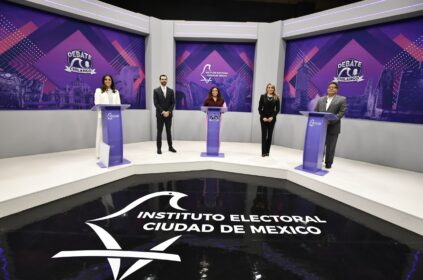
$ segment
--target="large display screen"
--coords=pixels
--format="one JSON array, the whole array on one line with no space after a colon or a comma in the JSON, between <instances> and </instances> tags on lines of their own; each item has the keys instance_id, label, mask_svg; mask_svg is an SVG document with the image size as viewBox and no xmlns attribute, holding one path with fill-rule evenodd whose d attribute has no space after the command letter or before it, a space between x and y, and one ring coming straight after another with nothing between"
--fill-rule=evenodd
<instances>
[{"instance_id":1,"label":"large display screen","mask_svg":"<svg viewBox=\"0 0 423 280\"><path fill-rule=\"evenodd\" d=\"M339 82L339 95L347 96L347 117L385 121L416 123L423 123L423 17L410 19L312 37L288 41L287 45L283 86L282 113L295 114L302 110L313 110L319 97L325 95L328 83L334 80Z\"/></svg>"},{"instance_id":2,"label":"large display screen","mask_svg":"<svg viewBox=\"0 0 423 280\"><path fill-rule=\"evenodd\" d=\"M77 20L15 4L2 2L0 6L0 110L45 109L88 109L93 106L95 89L101 86L103 74L111 74L120 93L122 103L131 104L131 108L140 109L145 109L145 39L142 35L133 34L94 24Z\"/></svg>"},{"instance_id":3,"label":"large display screen","mask_svg":"<svg viewBox=\"0 0 423 280\"><path fill-rule=\"evenodd\" d=\"M255 43L227 43L193 42L176 42L176 108L184 110L199 110L207 96L211 87L218 87L224 99L229 111L244 112L251 112L254 67Z\"/></svg>"}]
</instances>

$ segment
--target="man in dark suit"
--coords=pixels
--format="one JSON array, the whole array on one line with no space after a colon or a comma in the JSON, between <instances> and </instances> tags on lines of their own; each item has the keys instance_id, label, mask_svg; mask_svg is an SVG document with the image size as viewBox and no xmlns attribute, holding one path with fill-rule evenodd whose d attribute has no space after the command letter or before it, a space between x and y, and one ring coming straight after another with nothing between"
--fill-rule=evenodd
<instances>
[{"instance_id":1,"label":"man in dark suit","mask_svg":"<svg viewBox=\"0 0 423 280\"><path fill-rule=\"evenodd\" d=\"M157 153L162 154L161 150L162 142L162 136L163 126L165 125L166 128L167 140L169 148L169 151L176 153L176 151L173 147L172 143L171 128L173 111L175 104L175 98L174 91L167 87L167 75L160 75L159 79L161 85L153 91L154 104L156 108L157 128Z\"/></svg>"},{"instance_id":2,"label":"man in dark suit","mask_svg":"<svg viewBox=\"0 0 423 280\"><path fill-rule=\"evenodd\" d=\"M315 109L316 112L328 112L332 113L336 115L338 119L328 122L326 139L325 148L325 167L330 169L332 165L335 153L335 149L341 125L341 119L344 115L346 111L346 98L342 96L337 96L338 90L338 84L335 82L329 82L327 90L327 96L322 97L319 99Z\"/></svg>"}]
</instances>

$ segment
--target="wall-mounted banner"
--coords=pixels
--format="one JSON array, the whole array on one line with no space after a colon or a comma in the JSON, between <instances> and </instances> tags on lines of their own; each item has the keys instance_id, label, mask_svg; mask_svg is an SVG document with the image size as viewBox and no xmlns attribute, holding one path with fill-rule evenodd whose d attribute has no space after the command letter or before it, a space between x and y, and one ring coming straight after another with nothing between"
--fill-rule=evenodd
<instances>
[{"instance_id":1,"label":"wall-mounted banner","mask_svg":"<svg viewBox=\"0 0 423 280\"><path fill-rule=\"evenodd\" d=\"M283 99L281 111L288 114L297 114L302 110L313 110L319 97L325 95L328 82L335 80L339 85L339 94L347 97L347 117L386 121L416 123L423 123L423 17L410 19L324 35L289 41L287 46L283 84Z\"/></svg>"},{"instance_id":2,"label":"wall-mounted banner","mask_svg":"<svg viewBox=\"0 0 423 280\"><path fill-rule=\"evenodd\" d=\"M113 29L10 3L0 3L0 110L43 109L88 109L93 106L95 89L101 86L102 75L109 74L113 76L116 88L120 91L121 103L130 104L132 109L145 109L145 37Z\"/></svg>"},{"instance_id":3,"label":"wall-mounted banner","mask_svg":"<svg viewBox=\"0 0 423 280\"><path fill-rule=\"evenodd\" d=\"M184 110L199 110L203 103L211 87L215 86L219 88L228 108L228 111L247 112L251 112L253 81L255 47L255 43L216 43L194 42L176 42L176 108Z\"/></svg>"}]
</instances>

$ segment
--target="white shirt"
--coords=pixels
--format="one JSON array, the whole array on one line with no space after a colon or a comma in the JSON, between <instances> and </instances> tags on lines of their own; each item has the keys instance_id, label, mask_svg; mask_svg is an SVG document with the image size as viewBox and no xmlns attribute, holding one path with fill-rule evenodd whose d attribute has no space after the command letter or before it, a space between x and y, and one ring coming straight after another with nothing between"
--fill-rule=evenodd
<instances>
[{"instance_id":1,"label":"white shirt","mask_svg":"<svg viewBox=\"0 0 423 280\"><path fill-rule=\"evenodd\" d=\"M106 92L102 92L100 88L97 88L94 95L94 103L95 105L100 104L121 104L120 95L118 90L117 89L114 94L112 91L113 90L107 90ZM101 113L102 112L98 111L98 118L101 118Z\"/></svg>"},{"instance_id":2,"label":"white shirt","mask_svg":"<svg viewBox=\"0 0 423 280\"><path fill-rule=\"evenodd\" d=\"M334 97L335 96L329 97L328 95L326 103L326 111L327 111Z\"/></svg>"},{"instance_id":3,"label":"white shirt","mask_svg":"<svg viewBox=\"0 0 423 280\"><path fill-rule=\"evenodd\" d=\"M165 86L161 86L161 88L164 94L165 99L166 97L166 93L167 87Z\"/></svg>"}]
</instances>

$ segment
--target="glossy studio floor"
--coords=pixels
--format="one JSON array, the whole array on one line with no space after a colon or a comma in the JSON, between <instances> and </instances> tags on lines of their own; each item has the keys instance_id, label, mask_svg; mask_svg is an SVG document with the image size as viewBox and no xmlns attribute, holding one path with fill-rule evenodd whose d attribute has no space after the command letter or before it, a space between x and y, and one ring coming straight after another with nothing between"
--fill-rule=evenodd
<instances>
[{"instance_id":1,"label":"glossy studio floor","mask_svg":"<svg viewBox=\"0 0 423 280\"><path fill-rule=\"evenodd\" d=\"M269 279L423 279L423 263L421 259L423 236L377 217L377 206L373 216L316 190L324 190L324 184L349 185L337 177L353 167L359 168L361 163L337 158L333 170L324 177L299 173L295 169L297 152L275 147L270 158L257 159L253 149L243 148L214 161L198 157L204 143L186 145L179 141L177 154L164 153L162 158L153 155L144 157L150 164L137 161L135 152L128 153L131 165L103 170L96 167L91 170L84 164L91 164L93 149L27 157L2 160L0 164L2 168L2 184L14 185L16 197L9 200L29 209L19 212L16 205L15 213L0 219L0 279L7 279ZM37 171L37 161L51 166L47 172L54 172L61 162L70 164L59 167L69 169L72 162L78 162L79 168L60 177L61 182L47 181L42 172ZM18 160L33 167L34 171L20 177L21 185L11 179ZM411 185L420 180L418 173L398 171L395 175ZM46 180L45 188L25 195L21 186ZM135 149L145 155L153 143L127 145L126 152ZM56 194L66 196L60 186L73 187L76 194L57 200L52 199ZM161 173L160 169L172 167L184 172ZM96 187L91 187L93 179L100 183L100 178L110 182ZM271 171L286 175L274 179L268 171L271 165ZM354 203L354 199L344 188L343 194ZM49 197L50 202L42 205L40 197ZM192 165L196 165L199 171L184 171ZM222 143L222 150L230 149L229 143ZM372 168L373 175L378 166L366 165L366 169ZM234 161L238 161L236 173L223 171L234 171ZM296 183L302 177L305 187ZM127 173L122 172L132 168L141 168ZM253 160L257 166L250 166L248 160ZM143 171L150 174L132 175ZM12 205L4 200L1 205ZM313 191L310 181L317 187ZM387 174L396 171L388 168ZM368 189L372 184L367 180Z\"/></svg>"}]
</instances>

